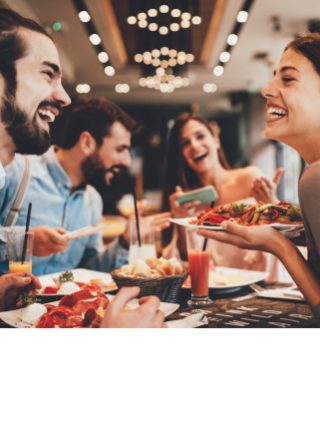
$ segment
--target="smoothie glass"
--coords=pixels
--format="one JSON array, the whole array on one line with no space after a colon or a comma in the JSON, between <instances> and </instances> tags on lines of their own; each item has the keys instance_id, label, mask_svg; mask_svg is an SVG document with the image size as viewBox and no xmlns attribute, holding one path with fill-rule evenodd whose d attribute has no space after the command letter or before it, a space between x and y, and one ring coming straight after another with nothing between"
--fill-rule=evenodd
<instances>
[{"instance_id":1,"label":"smoothie glass","mask_svg":"<svg viewBox=\"0 0 320 426\"><path fill-rule=\"evenodd\" d=\"M11 228L7 230L7 242L9 262L9 273L20 272L25 272L32 273L32 260L34 237L34 233L30 231L27 234L27 238L25 243L25 231L23 228ZM24 248L24 243L25 245L25 256L24 260L22 259Z\"/></svg>"},{"instance_id":2,"label":"smoothie glass","mask_svg":"<svg viewBox=\"0 0 320 426\"><path fill-rule=\"evenodd\" d=\"M186 228L188 257L189 267L189 272L191 279L191 299L187 302L191 306L204 306L213 302L209 297L209 272L211 261L211 255L209 251L203 249L205 239L197 234L198 230L193 228Z\"/></svg>"}]
</instances>

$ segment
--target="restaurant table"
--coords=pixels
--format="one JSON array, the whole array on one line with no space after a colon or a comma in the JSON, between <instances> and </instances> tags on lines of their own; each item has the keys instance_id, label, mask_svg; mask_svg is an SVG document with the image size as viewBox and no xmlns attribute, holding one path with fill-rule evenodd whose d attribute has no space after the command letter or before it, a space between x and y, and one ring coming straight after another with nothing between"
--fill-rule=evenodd
<instances>
[{"instance_id":1,"label":"restaurant table","mask_svg":"<svg viewBox=\"0 0 320 426\"><path fill-rule=\"evenodd\" d=\"M309 306L305 301L299 301L270 299L258 297L254 291L248 286L245 287L241 287L236 291L220 291L210 290L210 297L213 303L203 308L194 309L189 307L187 302L190 297L190 289L181 289L178 302L180 306L176 312L166 318L168 321L180 319L200 311L206 315L209 324L199 328L311 328L320 327L320 321L315 319ZM277 283L269 284L268 282L267 288L289 287L285 284ZM11 327L0 320L0 328L11 328ZM258 284L264 286L263 282Z\"/></svg>"},{"instance_id":2,"label":"restaurant table","mask_svg":"<svg viewBox=\"0 0 320 426\"><path fill-rule=\"evenodd\" d=\"M186 289L182 289L179 302L181 307L166 320L174 320L181 319L194 313L202 311L206 315L209 325L205 325L200 328L299 328L320 327L320 322L314 316L308 304L303 301L283 300L258 297L256 293L248 286L240 288L239 291L232 292L210 291L210 297L213 301L213 303L203 308L190 308L186 302L190 296L190 290ZM267 288L271 288L288 287L288 285L279 283L267 284Z\"/></svg>"}]
</instances>

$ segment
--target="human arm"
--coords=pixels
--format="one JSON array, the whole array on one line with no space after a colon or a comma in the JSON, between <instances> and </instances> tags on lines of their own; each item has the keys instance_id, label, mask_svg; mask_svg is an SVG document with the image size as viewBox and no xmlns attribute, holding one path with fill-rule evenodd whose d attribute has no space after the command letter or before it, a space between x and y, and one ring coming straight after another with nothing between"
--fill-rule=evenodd
<instances>
[{"instance_id":1,"label":"human arm","mask_svg":"<svg viewBox=\"0 0 320 426\"><path fill-rule=\"evenodd\" d=\"M20 290L33 290L41 288L41 285L39 279L33 275L28 273L24 273L11 273L0 276L0 310L10 309L15 307L15 303L19 294Z\"/></svg>"},{"instance_id":2,"label":"human arm","mask_svg":"<svg viewBox=\"0 0 320 426\"><path fill-rule=\"evenodd\" d=\"M294 281L304 295L318 317L320 310L320 282L309 265L305 260L298 250L295 245L279 232L266 226L255 226L249 227L243 226L230 222L223 222L221 225L226 232L206 230L202 230L198 233L206 238L210 238L245 249L261 250L266 251L278 257L284 265Z\"/></svg>"},{"instance_id":3,"label":"human arm","mask_svg":"<svg viewBox=\"0 0 320 426\"><path fill-rule=\"evenodd\" d=\"M124 309L129 301L138 296L140 290L139 287L125 287L120 289L115 297L108 306L101 324L101 328L160 328L164 326L164 314L159 310L160 300L154 296L144 297L139 300L139 307L132 309Z\"/></svg>"},{"instance_id":4,"label":"human arm","mask_svg":"<svg viewBox=\"0 0 320 426\"><path fill-rule=\"evenodd\" d=\"M257 202L262 203L278 203L279 201L277 194L277 188L281 179L282 175L284 171L284 168L278 168L275 172L274 177L270 180L263 176L255 179L252 184L251 188L250 195L255 198Z\"/></svg>"},{"instance_id":5,"label":"human arm","mask_svg":"<svg viewBox=\"0 0 320 426\"><path fill-rule=\"evenodd\" d=\"M49 255L65 251L68 247L68 240L63 235L67 232L62 228L54 228L46 226L32 227L31 229L34 233L34 247L33 254L36 256L49 256Z\"/></svg>"}]
</instances>

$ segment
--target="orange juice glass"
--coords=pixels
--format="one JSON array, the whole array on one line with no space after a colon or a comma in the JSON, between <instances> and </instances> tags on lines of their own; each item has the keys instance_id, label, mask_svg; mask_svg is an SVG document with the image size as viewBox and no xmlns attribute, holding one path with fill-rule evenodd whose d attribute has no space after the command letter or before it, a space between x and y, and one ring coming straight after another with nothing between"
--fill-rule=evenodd
<instances>
[{"instance_id":1,"label":"orange juice glass","mask_svg":"<svg viewBox=\"0 0 320 426\"><path fill-rule=\"evenodd\" d=\"M32 262L11 262L10 260L9 265L9 272L11 273L24 272L28 273L32 273Z\"/></svg>"},{"instance_id":2,"label":"orange juice glass","mask_svg":"<svg viewBox=\"0 0 320 426\"><path fill-rule=\"evenodd\" d=\"M34 233L30 231L26 234L24 228L10 228L7 232L7 243L9 263L9 272L12 273L20 272L31 273L32 271L32 260L34 237Z\"/></svg>"}]
</instances>

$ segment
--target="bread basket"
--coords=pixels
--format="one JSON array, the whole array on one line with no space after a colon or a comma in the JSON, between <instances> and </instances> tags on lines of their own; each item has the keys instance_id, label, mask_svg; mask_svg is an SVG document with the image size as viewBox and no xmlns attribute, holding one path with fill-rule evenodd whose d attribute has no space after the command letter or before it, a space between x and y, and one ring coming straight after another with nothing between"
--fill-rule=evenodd
<instances>
[{"instance_id":1,"label":"bread basket","mask_svg":"<svg viewBox=\"0 0 320 426\"><path fill-rule=\"evenodd\" d=\"M136 286L140 287L139 297L151 295L154 295L159 297L161 301L170 303L174 303L178 302L179 294L181 287L187 276L189 272L185 271L181 275L176 275L146 278L137 276L129 276L123 275L119 269L115 269L111 274L114 281L119 288L126 286Z\"/></svg>"}]
</instances>

